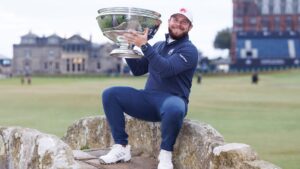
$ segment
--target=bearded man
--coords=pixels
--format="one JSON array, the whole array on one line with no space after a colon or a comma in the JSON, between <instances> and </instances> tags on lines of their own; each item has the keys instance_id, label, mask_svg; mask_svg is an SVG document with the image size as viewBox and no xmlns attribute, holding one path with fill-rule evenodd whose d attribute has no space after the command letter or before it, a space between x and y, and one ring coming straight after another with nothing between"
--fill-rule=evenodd
<instances>
[{"instance_id":1,"label":"bearded man","mask_svg":"<svg viewBox=\"0 0 300 169\"><path fill-rule=\"evenodd\" d=\"M161 122L161 134L162 140L160 148L158 169L173 169L172 156L173 148L182 125L188 110L189 95L191 89L193 76L198 62L198 52L196 48L189 39L188 33L193 27L192 23L193 21L191 13L186 8L182 8L171 15L168 21L168 34L166 34L166 40L155 43L153 46L148 43L148 28L142 34L135 31L131 31L124 36L129 43L141 48L144 55L142 58L127 58L126 61L134 76L140 76L148 73L147 81L144 89L137 89L130 87L122 87L120 86L107 88L102 94L102 101L105 114L109 123L113 138L115 143L109 153L103 156L99 157L100 162L104 164L111 164L119 162L127 162L131 159L130 146L128 143L128 136L125 130L125 120L124 113L141 120L155 122Z\"/></svg>"}]
</instances>

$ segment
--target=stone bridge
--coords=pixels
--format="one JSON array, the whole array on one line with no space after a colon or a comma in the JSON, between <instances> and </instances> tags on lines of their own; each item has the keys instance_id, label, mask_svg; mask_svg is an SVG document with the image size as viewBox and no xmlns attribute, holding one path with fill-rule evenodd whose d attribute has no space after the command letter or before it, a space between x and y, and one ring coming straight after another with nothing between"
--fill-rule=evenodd
<instances>
[{"instance_id":1,"label":"stone bridge","mask_svg":"<svg viewBox=\"0 0 300 169\"><path fill-rule=\"evenodd\" d=\"M129 135L129 143L132 147L132 153L133 157L131 162L127 163L112 165L100 165L97 159L100 155L105 154L113 143L109 128L104 116L95 116L81 119L70 126L62 139L53 135L42 133L34 129L15 127L0 127L0 169L100 169L156 169L157 164L157 160L160 144L160 124L156 123L140 121L129 117L126 118L126 129ZM280 169L280 167L263 160L259 159L258 154L248 145L240 143L225 143L222 135L212 127L207 124L189 120L185 120L175 145L173 156L174 165L175 169Z\"/></svg>"}]
</instances>

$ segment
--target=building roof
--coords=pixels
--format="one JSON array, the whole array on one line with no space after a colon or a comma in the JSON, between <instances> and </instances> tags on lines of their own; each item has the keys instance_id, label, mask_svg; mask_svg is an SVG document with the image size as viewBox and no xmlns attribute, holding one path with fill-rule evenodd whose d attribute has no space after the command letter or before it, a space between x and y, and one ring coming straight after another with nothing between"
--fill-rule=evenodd
<instances>
[{"instance_id":1,"label":"building roof","mask_svg":"<svg viewBox=\"0 0 300 169\"><path fill-rule=\"evenodd\" d=\"M76 34L72 36L64 41L64 44L86 44L91 42L87 40L80 36L81 35Z\"/></svg>"},{"instance_id":2,"label":"building roof","mask_svg":"<svg viewBox=\"0 0 300 169\"><path fill-rule=\"evenodd\" d=\"M61 37L54 33L54 34L51 35L46 38L54 38L63 39Z\"/></svg>"},{"instance_id":3,"label":"building roof","mask_svg":"<svg viewBox=\"0 0 300 169\"><path fill-rule=\"evenodd\" d=\"M29 30L28 34L21 36L23 38L37 38L39 37L35 34L34 34L30 31Z\"/></svg>"},{"instance_id":4,"label":"building roof","mask_svg":"<svg viewBox=\"0 0 300 169\"><path fill-rule=\"evenodd\" d=\"M47 36L39 36L35 34L34 34L30 31L25 35L21 36L21 43L15 45L28 45L27 43L22 43L22 39L34 39L34 42L30 43L29 45L41 45L39 46L47 45L51 45L55 44L62 45L91 45L91 48L94 50L100 49L104 47L106 46L104 45L113 45L113 49L117 47L116 44L112 44L108 42L102 44L92 43L91 38L88 40L84 38L79 34L75 34L68 38L63 38L58 35L55 33L51 35ZM53 41L53 39L56 40L58 41Z\"/></svg>"}]
</instances>

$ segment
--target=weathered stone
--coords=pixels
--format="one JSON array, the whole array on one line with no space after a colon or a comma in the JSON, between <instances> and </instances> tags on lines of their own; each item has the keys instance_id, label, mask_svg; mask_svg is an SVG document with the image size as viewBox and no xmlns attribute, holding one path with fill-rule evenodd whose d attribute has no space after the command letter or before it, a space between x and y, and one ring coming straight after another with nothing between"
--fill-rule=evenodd
<instances>
[{"instance_id":1,"label":"weathered stone","mask_svg":"<svg viewBox=\"0 0 300 169\"><path fill-rule=\"evenodd\" d=\"M126 132L127 132L129 136L128 140L130 145L131 145L133 151L135 151L137 155L138 154L145 157L156 157L159 151L159 144L161 140L160 133L160 127L159 123L147 122L139 120L137 120L128 116L126 116Z\"/></svg>"},{"instance_id":2,"label":"weathered stone","mask_svg":"<svg viewBox=\"0 0 300 169\"><path fill-rule=\"evenodd\" d=\"M204 123L197 122L195 121L185 120L182 128L175 145L174 150L174 164L176 169L206 169L210 167L210 163L212 155L212 151L215 147L220 145L224 143L223 137L213 128L209 125Z\"/></svg>"},{"instance_id":3,"label":"weathered stone","mask_svg":"<svg viewBox=\"0 0 300 169\"><path fill-rule=\"evenodd\" d=\"M156 169L158 163L156 159L159 149L161 140L160 123L154 123L146 122L127 117L126 120L126 129L129 136L129 143L132 147L132 158L129 163L125 163L113 165L100 165L98 157L105 154L110 150L106 148L113 144L109 128L105 118L97 116L81 119L69 128L63 139L69 146L55 136L41 133L38 130L15 127L0 127L0 169L97 169ZM225 144L222 136L213 128L209 125L189 120L185 120L175 145L173 154L174 168L177 169L279 169L281 168L265 161L259 160L256 152L248 145L235 143ZM77 150L71 150L70 146Z\"/></svg>"},{"instance_id":4,"label":"weathered stone","mask_svg":"<svg viewBox=\"0 0 300 169\"><path fill-rule=\"evenodd\" d=\"M94 167L102 169L142 169L140 168L147 169L156 169L157 165L157 160L153 159L153 158L137 156L132 156L132 159L127 163L122 163L111 165L106 165L100 164L99 157L100 156L108 153L109 149L92 149L90 150L83 150L85 151L77 150L73 150L74 155L78 162L85 163L86 166Z\"/></svg>"},{"instance_id":5,"label":"weathered stone","mask_svg":"<svg viewBox=\"0 0 300 169\"><path fill-rule=\"evenodd\" d=\"M6 165L7 167L6 159L5 146L4 141L2 135L0 135L0 169L5 169Z\"/></svg>"},{"instance_id":6,"label":"weathered stone","mask_svg":"<svg viewBox=\"0 0 300 169\"><path fill-rule=\"evenodd\" d=\"M79 160L82 161L86 160L97 159L97 157L86 152L79 150L73 150L73 153L75 160Z\"/></svg>"},{"instance_id":7,"label":"weathered stone","mask_svg":"<svg viewBox=\"0 0 300 169\"><path fill-rule=\"evenodd\" d=\"M245 169L281 169L281 168L273 164L266 161L260 160L256 160L254 161L248 161L244 162L244 164L242 168Z\"/></svg>"},{"instance_id":8,"label":"weathered stone","mask_svg":"<svg viewBox=\"0 0 300 169\"><path fill-rule=\"evenodd\" d=\"M100 169L97 167L93 166L81 161L77 161L80 166L80 169Z\"/></svg>"},{"instance_id":9,"label":"weathered stone","mask_svg":"<svg viewBox=\"0 0 300 169\"><path fill-rule=\"evenodd\" d=\"M73 149L80 149L101 148L105 148L110 146L112 141L110 131L108 124L106 120L103 116L97 116L93 117L89 117L81 119L77 121L71 126L68 128L67 132L63 138L61 139L64 141Z\"/></svg>"},{"instance_id":10,"label":"weathered stone","mask_svg":"<svg viewBox=\"0 0 300 169\"><path fill-rule=\"evenodd\" d=\"M220 169L239 168L243 165L243 161L250 161L258 159L256 155L249 146L245 144L231 143L230 144L226 144L221 146L216 147L213 151L214 156L213 160L213 164L212 168L215 169Z\"/></svg>"},{"instance_id":11,"label":"weathered stone","mask_svg":"<svg viewBox=\"0 0 300 169\"><path fill-rule=\"evenodd\" d=\"M50 169L75 169L80 167L74 159L71 148L57 137L52 135L42 133L36 130L32 129L16 127L11 127L5 128L1 127L0 130L0 149L1 155L4 152L5 159L0 164L1 167L8 169L41 169L45 168Z\"/></svg>"},{"instance_id":12,"label":"weathered stone","mask_svg":"<svg viewBox=\"0 0 300 169\"><path fill-rule=\"evenodd\" d=\"M231 143L216 147L215 147L213 151L213 156L214 154L212 169L239 169L244 168L244 162L247 161L253 161L258 159L258 155L257 154L249 145L237 143Z\"/></svg>"},{"instance_id":13,"label":"weathered stone","mask_svg":"<svg viewBox=\"0 0 300 169\"><path fill-rule=\"evenodd\" d=\"M213 128L209 125L202 123L198 123L194 121L185 120L181 131L174 148L174 159L175 168L180 169L204 169L209 167L212 155L212 151L214 147L223 144L224 141L222 136ZM104 117L100 117L90 117L85 119L81 119L69 128L63 139L72 147L79 150L81 147L98 148L106 148L113 144L107 123ZM144 157L157 157L160 147L161 138L160 123L147 122L126 116L126 130L129 136L129 143L132 147L132 150L137 154ZM99 128L99 126L89 125L89 122L93 122L93 124L105 124L105 128ZM109 138L111 139L108 141L101 142L100 137ZM89 140L97 140L94 138L98 138L97 142ZM102 134L101 131L105 131ZM99 131L101 132L94 132Z\"/></svg>"},{"instance_id":14,"label":"weathered stone","mask_svg":"<svg viewBox=\"0 0 300 169\"><path fill-rule=\"evenodd\" d=\"M106 165L100 164L98 159L90 160L85 161L85 163L98 168L101 169L157 169L157 161L152 158L146 157L142 157L138 156L140 157L132 157L132 159L127 163L119 163L111 165Z\"/></svg>"}]
</instances>

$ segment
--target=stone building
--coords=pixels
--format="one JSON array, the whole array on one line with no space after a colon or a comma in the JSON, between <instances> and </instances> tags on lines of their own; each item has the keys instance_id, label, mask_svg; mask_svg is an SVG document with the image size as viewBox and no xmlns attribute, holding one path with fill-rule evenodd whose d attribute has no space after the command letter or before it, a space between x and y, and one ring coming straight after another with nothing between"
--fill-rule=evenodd
<instances>
[{"instance_id":1,"label":"stone building","mask_svg":"<svg viewBox=\"0 0 300 169\"><path fill-rule=\"evenodd\" d=\"M92 43L92 40L87 40L79 35L74 35L68 38L63 38L55 34L45 37L46 36L40 37L31 32L21 37L21 43L13 45L13 52L12 71L14 75L20 75L28 73L35 75L62 75L95 74L118 73L120 69L122 61L119 59L108 56L110 52L115 46L109 43L103 44L98 44Z\"/></svg>"}]
</instances>

